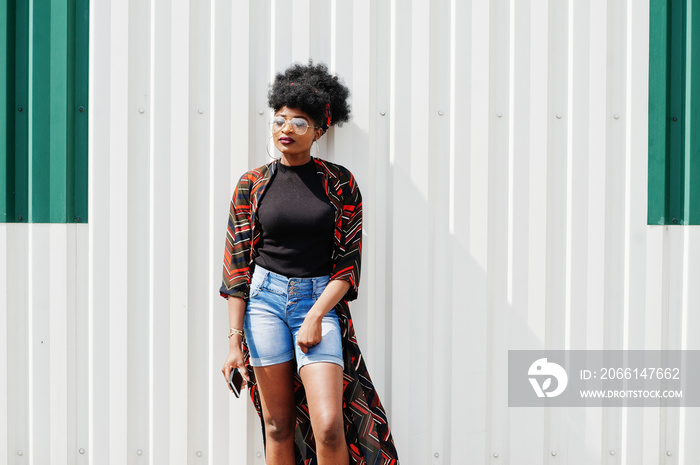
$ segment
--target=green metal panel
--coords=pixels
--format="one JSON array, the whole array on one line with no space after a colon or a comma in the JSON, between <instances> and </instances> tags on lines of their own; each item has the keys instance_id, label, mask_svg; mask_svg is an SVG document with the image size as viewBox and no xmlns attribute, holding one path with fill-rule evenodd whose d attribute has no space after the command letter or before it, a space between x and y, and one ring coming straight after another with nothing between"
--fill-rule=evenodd
<instances>
[{"instance_id":1,"label":"green metal panel","mask_svg":"<svg viewBox=\"0 0 700 465\"><path fill-rule=\"evenodd\" d=\"M0 83L2 87L0 108L2 112L2 121L0 121L0 146L2 150L0 167L0 222L26 222L28 217L27 191L28 181L27 175L28 165L27 129L28 125L27 84L28 62L28 12L27 1L16 5L14 0L1 0L0 5L1 38L0 51L2 63L0 66Z\"/></svg>"},{"instance_id":2,"label":"green metal panel","mask_svg":"<svg viewBox=\"0 0 700 465\"><path fill-rule=\"evenodd\" d=\"M0 222L87 222L87 150L88 48L89 0L0 0L0 22L2 38L0 44L0 83L2 87L0 143L4 154L0 163L0 209Z\"/></svg>"},{"instance_id":3,"label":"green metal panel","mask_svg":"<svg viewBox=\"0 0 700 465\"><path fill-rule=\"evenodd\" d=\"M7 0L0 0L0 149L2 153L0 157L0 190L4 195L0 196L0 219L6 222L8 216L12 217L14 213L13 178L8 176L8 164L12 169L12 162L8 156L13 139L10 135L14 130L14 116L10 106L14 91L11 86L13 80L7 77L14 73L13 57L10 51L9 44L13 43L14 27L13 21L8 21L8 17L14 18L14 14L10 12ZM12 24L13 30L8 29Z\"/></svg>"},{"instance_id":4,"label":"green metal panel","mask_svg":"<svg viewBox=\"0 0 700 465\"><path fill-rule=\"evenodd\" d=\"M88 108L89 93L88 91L89 69L89 0L75 0L74 14L69 17L76 19L73 26L74 33L68 36L74 38L74 42L71 48L74 52L74 75L73 98L69 107L69 115L73 114L73 131L71 132L73 141L74 167L75 188L74 193L74 222L87 221L88 215Z\"/></svg>"},{"instance_id":5,"label":"green metal panel","mask_svg":"<svg viewBox=\"0 0 700 465\"><path fill-rule=\"evenodd\" d=\"M665 224L668 210L667 181L667 101L668 47L667 41L669 16L667 5L667 0L650 0L649 84L648 161L648 224Z\"/></svg>"},{"instance_id":6,"label":"green metal panel","mask_svg":"<svg viewBox=\"0 0 700 465\"><path fill-rule=\"evenodd\" d=\"M670 20L668 50L669 50L668 107L667 121L669 121L667 153L668 163L667 183L668 187L667 193L668 199L667 222L670 218L670 224L683 224L683 196L685 129L685 59L685 24L686 0L670 0Z\"/></svg>"},{"instance_id":7,"label":"green metal panel","mask_svg":"<svg viewBox=\"0 0 700 465\"><path fill-rule=\"evenodd\" d=\"M15 70L15 100L13 109L15 116L14 161L15 205L15 222L28 222L30 217L29 192L29 120L31 111L29 93L29 70L30 42L29 37L30 23L29 2L22 1L15 3L16 17Z\"/></svg>"},{"instance_id":8,"label":"green metal panel","mask_svg":"<svg viewBox=\"0 0 700 465\"><path fill-rule=\"evenodd\" d=\"M700 224L700 112L700 4L692 9L692 2L688 2L688 14L687 43L686 104L686 127L687 143L685 165L685 182L684 189L685 207L684 216L687 223L696 225Z\"/></svg>"},{"instance_id":9,"label":"green metal panel","mask_svg":"<svg viewBox=\"0 0 700 465\"><path fill-rule=\"evenodd\" d=\"M62 158L61 147L56 147L51 155L51 135L52 129L50 124L51 110L51 100L50 83L54 78L51 74L51 13L49 0L34 0L30 19L32 28L31 39L31 66L30 75L31 107L30 130L31 173L30 182L31 222L50 222L49 189L50 185L51 157Z\"/></svg>"},{"instance_id":10,"label":"green metal panel","mask_svg":"<svg viewBox=\"0 0 700 465\"><path fill-rule=\"evenodd\" d=\"M697 126L700 96L700 8L693 12L691 0L650 0L649 86L649 147L648 224L700 224L700 164L698 131L690 129Z\"/></svg>"}]
</instances>

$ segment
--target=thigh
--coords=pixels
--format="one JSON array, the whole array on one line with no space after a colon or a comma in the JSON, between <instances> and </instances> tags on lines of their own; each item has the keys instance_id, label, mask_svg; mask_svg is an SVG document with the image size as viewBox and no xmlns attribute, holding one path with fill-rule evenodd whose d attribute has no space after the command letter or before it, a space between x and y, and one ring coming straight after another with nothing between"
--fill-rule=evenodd
<instances>
[{"instance_id":1,"label":"thigh","mask_svg":"<svg viewBox=\"0 0 700 465\"><path fill-rule=\"evenodd\" d=\"M294 359L294 352L292 334L284 318L286 301L278 294L262 289L257 289L254 295L252 293L248 302L244 319L244 329L250 353L250 364L255 367L279 364Z\"/></svg>"},{"instance_id":2,"label":"thigh","mask_svg":"<svg viewBox=\"0 0 700 465\"><path fill-rule=\"evenodd\" d=\"M263 414L266 424L277 430L291 429L293 432L296 412L294 396L294 384L293 379L294 369L293 361L262 367L253 367L261 401Z\"/></svg>"},{"instance_id":3,"label":"thigh","mask_svg":"<svg viewBox=\"0 0 700 465\"><path fill-rule=\"evenodd\" d=\"M342 368L344 364L342 349L342 339L341 330L337 315L333 309L322 318L321 325L322 338L318 344L308 348L307 353L303 353L298 344L298 333L306 315L313 304L313 301L308 301L308 308L299 308L290 319L290 330L292 331L293 343L297 365L300 369L306 365L321 362L328 362L337 364Z\"/></svg>"},{"instance_id":4,"label":"thigh","mask_svg":"<svg viewBox=\"0 0 700 465\"><path fill-rule=\"evenodd\" d=\"M306 365L301 368L300 372L306 395L313 430L319 430L318 426L325 427L334 423L339 423L341 427L343 422L342 411L343 379L343 368L334 363L320 362Z\"/></svg>"}]
</instances>

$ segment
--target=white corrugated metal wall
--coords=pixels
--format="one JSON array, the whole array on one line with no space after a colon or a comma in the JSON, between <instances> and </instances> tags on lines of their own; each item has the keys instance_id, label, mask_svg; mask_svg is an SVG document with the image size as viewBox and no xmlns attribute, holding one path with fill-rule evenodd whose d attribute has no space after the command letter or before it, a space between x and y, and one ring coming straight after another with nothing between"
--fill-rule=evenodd
<instances>
[{"instance_id":1,"label":"white corrugated metal wall","mask_svg":"<svg viewBox=\"0 0 700 465\"><path fill-rule=\"evenodd\" d=\"M648 0L559 0L345 1L103 0L91 4L90 217L88 225L0 224L0 340L0 419L0 456L10 464L263 464L259 425L249 401L231 399L219 370L227 352L225 301L217 296L228 204L235 181L246 169L267 162L267 84L275 72L310 57L328 64L351 88L354 120L323 138L319 156L344 164L356 174L365 198L365 245L361 297L352 307L361 346L388 412L402 464L688 464L700 462L699 409L615 408L507 408L506 373L507 349L698 349L700 290L690 284L700 280L700 230L696 227L646 227Z\"/></svg>"}]
</instances>

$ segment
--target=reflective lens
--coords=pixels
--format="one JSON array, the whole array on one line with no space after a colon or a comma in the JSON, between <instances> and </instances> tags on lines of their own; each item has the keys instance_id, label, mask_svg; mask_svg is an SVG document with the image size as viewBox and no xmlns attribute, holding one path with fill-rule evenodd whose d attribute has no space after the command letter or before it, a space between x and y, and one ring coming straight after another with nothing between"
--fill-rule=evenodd
<instances>
[{"instance_id":1,"label":"reflective lens","mask_svg":"<svg viewBox=\"0 0 700 465\"><path fill-rule=\"evenodd\" d=\"M270 125L273 133L280 132L278 131L282 130L286 123L289 123L291 128L296 134L301 135L305 134L310 126L305 119L299 118L291 118L290 120L280 117L273 117L270 121Z\"/></svg>"}]
</instances>

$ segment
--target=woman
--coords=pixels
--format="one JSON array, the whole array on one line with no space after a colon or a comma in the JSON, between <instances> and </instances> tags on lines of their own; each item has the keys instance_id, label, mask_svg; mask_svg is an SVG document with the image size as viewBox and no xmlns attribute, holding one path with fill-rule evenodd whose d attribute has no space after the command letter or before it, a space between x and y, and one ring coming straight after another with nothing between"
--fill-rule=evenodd
<instances>
[{"instance_id":1,"label":"woman","mask_svg":"<svg viewBox=\"0 0 700 465\"><path fill-rule=\"evenodd\" d=\"M384 410L372 385L354 335L348 302L356 298L360 273L362 225L362 198L352 174L343 167L311 156L311 146L332 126L349 120L348 89L321 64L310 63L306 66L297 64L277 75L269 93L269 105L275 112L271 122L272 138L282 157L273 162L244 174L237 185L232 200L228 226L221 295L229 300L229 353L222 370L226 380L234 367L241 371L251 387L251 396L263 424L267 464L399 464Z\"/></svg>"}]
</instances>

